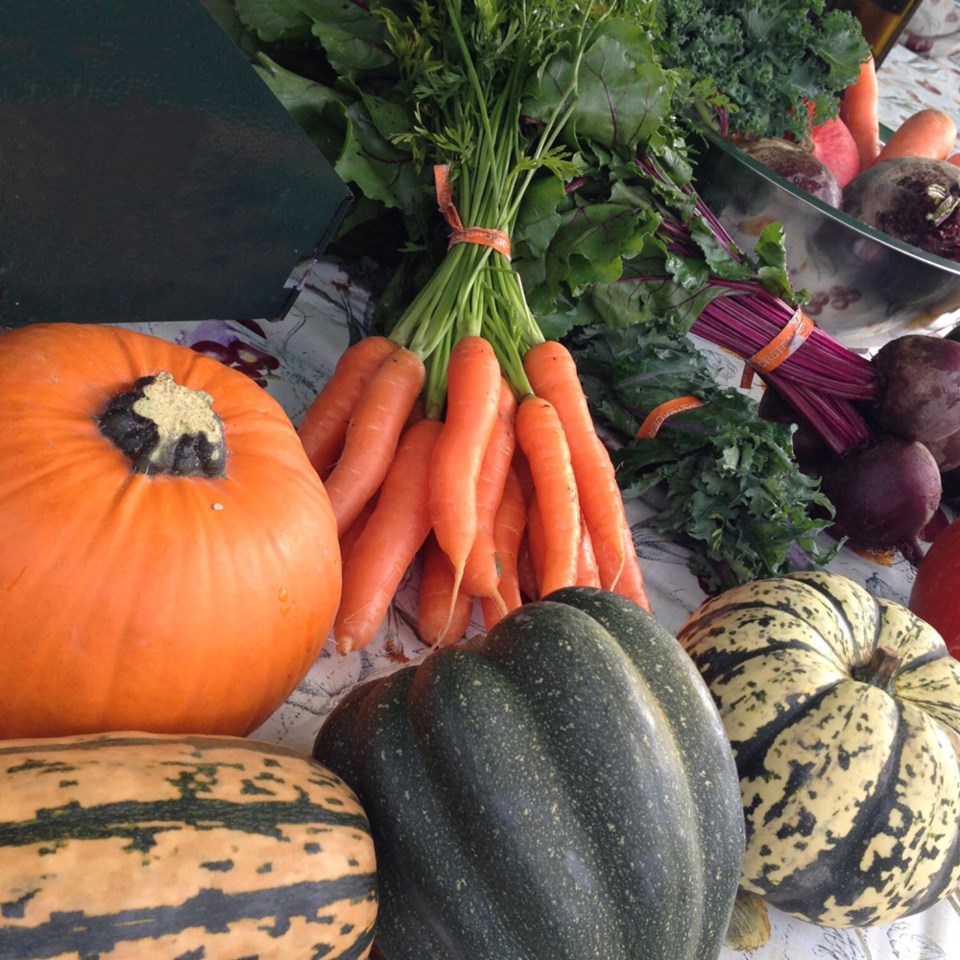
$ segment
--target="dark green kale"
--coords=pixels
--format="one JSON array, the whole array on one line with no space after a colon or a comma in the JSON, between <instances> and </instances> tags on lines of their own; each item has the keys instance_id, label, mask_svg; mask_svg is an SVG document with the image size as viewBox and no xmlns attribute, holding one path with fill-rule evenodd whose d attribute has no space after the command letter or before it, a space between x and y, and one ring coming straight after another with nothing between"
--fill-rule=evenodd
<instances>
[{"instance_id":1,"label":"dark green kale","mask_svg":"<svg viewBox=\"0 0 960 960\"><path fill-rule=\"evenodd\" d=\"M717 103L703 81L712 83L725 110L729 131L743 136L781 137L789 133L801 139L810 131L809 103L813 105L815 123L837 115L839 94L858 76L859 66L870 52L858 20L847 11L825 10L825 0L662 0L657 4L659 57L665 66L688 72L686 89L676 92L677 103L704 116Z\"/></svg>"}]
</instances>

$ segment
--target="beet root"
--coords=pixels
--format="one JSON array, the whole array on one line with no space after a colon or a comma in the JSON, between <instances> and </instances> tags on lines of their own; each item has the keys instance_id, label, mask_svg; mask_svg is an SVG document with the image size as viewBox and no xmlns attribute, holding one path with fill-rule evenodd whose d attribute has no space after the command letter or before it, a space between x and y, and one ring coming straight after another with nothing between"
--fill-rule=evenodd
<instances>
[{"instance_id":1,"label":"beet root","mask_svg":"<svg viewBox=\"0 0 960 960\"><path fill-rule=\"evenodd\" d=\"M834 505L836 512L833 524L835 533L847 538L852 548L870 550L898 549L912 562L918 562L921 555L920 536L940 504L942 489L940 471L932 454L922 443L884 435L872 445L850 453L822 474L821 488Z\"/></svg>"},{"instance_id":2,"label":"beet root","mask_svg":"<svg viewBox=\"0 0 960 960\"><path fill-rule=\"evenodd\" d=\"M960 429L946 437L931 441L924 441L924 445L931 451L942 474L960 467Z\"/></svg>"},{"instance_id":3,"label":"beet root","mask_svg":"<svg viewBox=\"0 0 960 960\"><path fill-rule=\"evenodd\" d=\"M893 237L946 259L960 262L960 169L948 162L922 157L900 157L877 162L849 182L843 191L842 209L851 216Z\"/></svg>"},{"instance_id":4,"label":"beet root","mask_svg":"<svg viewBox=\"0 0 960 960\"><path fill-rule=\"evenodd\" d=\"M842 189L836 177L826 164L812 152L790 141L773 138L761 138L754 140L737 141L737 146L743 152L802 191L816 197L832 207L839 208L842 201Z\"/></svg>"},{"instance_id":5,"label":"beet root","mask_svg":"<svg viewBox=\"0 0 960 960\"><path fill-rule=\"evenodd\" d=\"M938 336L919 334L908 334L885 343L872 359L880 378L881 394L874 411L878 425L884 430L904 438L925 441L936 441L960 430L960 342Z\"/></svg>"}]
</instances>

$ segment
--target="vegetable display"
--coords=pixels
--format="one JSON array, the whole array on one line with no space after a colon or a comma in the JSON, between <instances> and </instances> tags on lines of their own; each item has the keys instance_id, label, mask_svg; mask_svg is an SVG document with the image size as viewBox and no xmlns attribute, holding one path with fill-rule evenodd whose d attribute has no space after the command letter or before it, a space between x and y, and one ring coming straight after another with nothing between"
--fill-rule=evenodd
<instances>
[{"instance_id":1,"label":"vegetable display","mask_svg":"<svg viewBox=\"0 0 960 960\"><path fill-rule=\"evenodd\" d=\"M367 817L351 790L326 768L281 747L242 738L203 736L179 737L122 732L111 735L0 741L0 903L0 956L5 960L136 957L145 960L194 957L318 957L361 960L370 954L378 903L374 851Z\"/></svg>"},{"instance_id":2,"label":"vegetable display","mask_svg":"<svg viewBox=\"0 0 960 960\"><path fill-rule=\"evenodd\" d=\"M940 635L901 604L870 595L863 587L835 573L809 572L739 586L707 601L677 633L710 689L731 742L739 775L747 833L742 886L781 910L825 927L882 925L930 907L952 891L960 878L960 663L949 655Z\"/></svg>"},{"instance_id":3,"label":"vegetable display","mask_svg":"<svg viewBox=\"0 0 960 960\"><path fill-rule=\"evenodd\" d=\"M744 819L729 745L706 687L676 639L634 603L607 591L574 587L525 605L502 619L483 639L440 649L416 664L356 687L336 706L319 731L313 755L352 786L370 818L378 862L381 897L375 942L387 960L468 957L634 960L717 960L740 875Z\"/></svg>"},{"instance_id":4,"label":"vegetable display","mask_svg":"<svg viewBox=\"0 0 960 960\"><path fill-rule=\"evenodd\" d=\"M248 733L271 714L305 676L327 638L341 594L341 564L331 503L281 405L245 375L196 352L143 333L104 325L36 324L0 334L0 376L6 407L0 435L0 508L5 546L0 555L4 600L0 608L0 635L8 668L0 672L0 736L8 738L131 729L171 732Z\"/></svg>"},{"instance_id":5,"label":"vegetable display","mask_svg":"<svg viewBox=\"0 0 960 960\"><path fill-rule=\"evenodd\" d=\"M334 246L346 256L369 252L395 271L378 297L377 329L425 360L425 416L444 411L452 346L461 335L489 340L518 402L518 425L526 397L539 396L526 368L525 354L542 341L564 341L578 327L646 325L666 317L678 338L690 331L745 357L766 380L776 383L837 452L860 446L869 435L857 403L876 396L875 376L866 360L841 349L820 329L796 329L801 296L791 289L782 238L774 224L750 256L739 250L694 191L691 153L678 112L713 97L681 61L664 17L677 23L692 12L639 0L607 5L459 6L454 17L445 3L436 17L392 3L350 9L350 16L296 7L286 19L241 0L229 25L266 80L363 198ZM528 462L518 473L528 493L527 556L542 531L565 531L567 583L578 523L568 510L562 522L540 523L531 495L537 479ZM821 91L849 84L858 74L865 47L831 27L836 76L811 81ZM619 575L626 592L645 603L640 572L631 543L623 546L631 568ZM579 542L583 571L591 554L602 564L611 542L598 545L592 519ZM824 40L823 23L806 23L802 44ZM407 254L400 259L384 249L384 236L398 235ZM488 589L481 601L488 611L504 609ZM809 12L778 10L781 25ZM599 483L585 485L575 470L578 498ZM509 265L502 251L485 246L509 241ZM543 595L532 576L526 578L534 597ZM367 642L354 636L343 649ZM568 447L571 421L562 424ZM642 589L626 589L625 575Z\"/></svg>"}]
</instances>

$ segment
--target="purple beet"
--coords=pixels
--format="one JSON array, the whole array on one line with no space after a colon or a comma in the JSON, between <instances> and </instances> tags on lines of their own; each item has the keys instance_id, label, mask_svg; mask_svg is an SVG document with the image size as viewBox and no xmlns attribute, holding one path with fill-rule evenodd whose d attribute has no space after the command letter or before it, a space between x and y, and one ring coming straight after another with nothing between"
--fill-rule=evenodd
<instances>
[{"instance_id":1,"label":"purple beet","mask_svg":"<svg viewBox=\"0 0 960 960\"><path fill-rule=\"evenodd\" d=\"M881 394L875 409L876 420L882 429L907 439L926 441L938 440L960 430L960 342L938 336L919 334L908 334L885 343L873 358L880 380Z\"/></svg>"},{"instance_id":2,"label":"purple beet","mask_svg":"<svg viewBox=\"0 0 960 960\"><path fill-rule=\"evenodd\" d=\"M910 561L917 562L921 553L920 534L932 518L940 502L942 491L940 471L932 454L922 443L893 436L883 436L871 445L849 454L823 473L820 487L835 506L834 530L839 535L847 537L851 547L870 550L899 549Z\"/></svg>"}]
</instances>

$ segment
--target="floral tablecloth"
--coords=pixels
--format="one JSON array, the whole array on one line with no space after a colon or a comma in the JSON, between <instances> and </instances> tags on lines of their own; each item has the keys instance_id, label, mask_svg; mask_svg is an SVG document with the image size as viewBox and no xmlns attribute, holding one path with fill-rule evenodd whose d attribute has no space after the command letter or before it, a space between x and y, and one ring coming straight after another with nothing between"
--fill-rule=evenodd
<instances>
[{"instance_id":1,"label":"floral tablecloth","mask_svg":"<svg viewBox=\"0 0 960 960\"><path fill-rule=\"evenodd\" d=\"M952 46L941 56L912 52L905 43L899 43L892 48L878 70L878 84L881 98L879 115L881 123L892 130L911 114L920 109L932 107L942 109L954 118L960 131L960 32L958 32ZM960 3L955 3L956 9L960 12Z\"/></svg>"},{"instance_id":2,"label":"floral tablecloth","mask_svg":"<svg viewBox=\"0 0 960 960\"><path fill-rule=\"evenodd\" d=\"M156 324L148 331L208 353L258 379L280 402L297 423L349 341L351 328L364 329L369 323L370 304L362 284L332 263L318 262L300 269L290 281L301 288L293 307L281 320L250 322L212 320L196 324ZM329 640L311 671L286 702L252 735L308 754L323 719L340 697L358 682L417 661L428 652L415 635L416 574L414 570L399 593L385 625L375 642L365 649L340 657ZM960 934L960 904L955 897L921 915L880 928L841 931L822 929L771 910L772 936L762 948L745 954L724 948L721 960L956 960ZM687 567L685 549L653 529L650 519L657 507L642 500L629 504L633 530L655 614L674 633L705 596ZM913 571L903 560L883 567L847 551L842 551L833 568L864 584L873 594L907 602ZM734 360L717 353L718 375L739 378L739 367ZM469 633L483 630L477 621Z\"/></svg>"}]
</instances>

